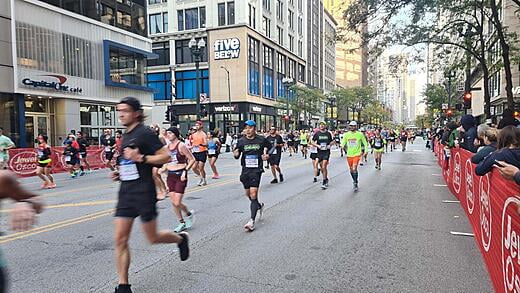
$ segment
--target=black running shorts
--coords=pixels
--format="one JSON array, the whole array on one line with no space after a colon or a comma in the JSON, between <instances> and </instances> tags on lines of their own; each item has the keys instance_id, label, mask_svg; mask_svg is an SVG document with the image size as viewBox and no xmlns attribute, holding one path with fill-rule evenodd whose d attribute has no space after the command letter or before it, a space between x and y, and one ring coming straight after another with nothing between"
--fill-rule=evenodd
<instances>
[{"instance_id":1,"label":"black running shorts","mask_svg":"<svg viewBox=\"0 0 520 293\"><path fill-rule=\"evenodd\" d=\"M105 152L105 157L107 161L111 161L113 159L114 155L114 153L112 152Z\"/></svg>"},{"instance_id":2,"label":"black running shorts","mask_svg":"<svg viewBox=\"0 0 520 293\"><path fill-rule=\"evenodd\" d=\"M197 153L193 153L193 155L196 161L206 163L207 159L207 152L195 152Z\"/></svg>"},{"instance_id":3,"label":"black running shorts","mask_svg":"<svg viewBox=\"0 0 520 293\"><path fill-rule=\"evenodd\" d=\"M328 161L330 158L330 150L322 151L319 150L317 154L317 157L320 162L326 160Z\"/></svg>"},{"instance_id":4,"label":"black running shorts","mask_svg":"<svg viewBox=\"0 0 520 293\"><path fill-rule=\"evenodd\" d=\"M156 201L157 201L155 192L150 192L146 194L139 193L123 194L119 194L118 202L116 208L115 217L132 218L140 217L142 222L145 223L154 220L158 215L156 207Z\"/></svg>"},{"instance_id":5,"label":"black running shorts","mask_svg":"<svg viewBox=\"0 0 520 293\"><path fill-rule=\"evenodd\" d=\"M316 160L318 157L318 153L310 153L310 159L312 160Z\"/></svg>"},{"instance_id":6,"label":"black running shorts","mask_svg":"<svg viewBox=\"0 0 520 293\"><path fill-rule=\"evenodd\" d=\"M261 178L262 172L261 170L250 170L244 169L246 170L242 170L242 172L240 176L240 180L242 183L244 187L244 189L257 188L259 187Z\"/></svg>"},{"instance_id":7,"label":"black running shorts","mask_svg":"<svg viewBox=\"0 0 520 293\"><path fill-rule=\"evenodd\" d=\"M281 159L281 155L279 154L275 154L277 155L270 155L268 161L270 165L274 165L279 166Z\"/></svg>"}]
</instances>

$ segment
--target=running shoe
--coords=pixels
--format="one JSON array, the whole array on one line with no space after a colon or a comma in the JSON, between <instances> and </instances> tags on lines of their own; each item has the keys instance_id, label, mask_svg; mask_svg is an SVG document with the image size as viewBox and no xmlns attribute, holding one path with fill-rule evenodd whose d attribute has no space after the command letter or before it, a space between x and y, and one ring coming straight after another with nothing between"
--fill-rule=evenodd
<instances>
[{"instance_id":1,"label":"running shoe","mask_svg":"<svg viewBox=\"0 0 520 293\"><path fill-rule=\"evenodd\" d=\"M255 223L251 218L244 227L244 228L250 232L254 231L255 227Z\"/></svg>"},{"instance_id":2,"label":"running shoe","mask_svg":"<svg viewBox=\"0 0 520 293\"><path fill-rule=\"evenodd\" d=\"M48 188L47 187L49 183L46 181L45 181L41 184L40 188L41 186L41 190L42 189Z\"/></svg>"},{"instance_id":3,"label":"running shoe","mask_svg":"<svg viewBox=\"0 0 520 293\"><path fill-rule=\"evenodd\" d=\"M174 230L174 232L179 233L187 229L187 226L185 222L181 222L183 223L179 223L179 224Z\"/></svg>"},{"instance_id":4,"label":"running shoe","mask_svg":"<svg viewBox=\"0 0 520 293\"><path fill-rule=\"evenodd\" d=\"M317 182L317 178L315 176L313 179L313 183L316 183Z\"/></svg>"},{"instance_id":5,"label":"running shoe","mask_svg":"<svg viewBox=\"0 0 520 293\"><path fill-rule=\"evenodd\" d=\"M204 180L205 179L201 178L198 183L197 185L200 186L202 186L204 181Z\"/></svg>"},{"instance_id":6,"label":"running shoe","mask_svg":"<svg viewBox=\"0 0 520 293\"><path fill-rule=\"evenodd\" d=\"M84 171L80 171L79 174L79 176L84 176L86 173Z\"/></svg>"},{"instance_id":7,"label":"running shoe","mask_svg":"<svg viewBox=\"0 0 520 293\"><path fill-rule=\"evenodd\" d=\"M359 188L358 187L358 183L354 183L354 191L357 192Z\"/></svg>"},{"instance_id":8,"label":"running shoe","mask_svg":"<svg viewBox=\"0 0 520 293\"><path fill-rule=\"evenodd\" d=\"M284 178L282 174L280 172L279 176L280 178L280 182L283 182L284 180Z\"/></svg>"},{"instance_id":9,"label":"running shoe","mask_svg":"<svg viewBox=\"0 0 520 293\"><path fill-rule=\"evenodd\" d=\"M269 183L274 184L278 183L278 181L276 178L274 179Z\"/></svg>"},{"instance_id":10,"label":"running shoe","mask_svg":"<svg viewBox=\"0 0 520 293\"><path fill-rule=\"evenodd\" d=\"M202 185L205 186L207 185L207 181L204 177L202 180Z\"/></svg>"},{"instance_id":11,"label":"running shoe","mask_svg":"<svg viewBox=\"0 0 520 293\"><path fill-rule=\"evenodd\" d=\"M130 285L117 285L119 286L115 288L115 293L132 293L132 291L130 287L132 286Z\"/></svg>"},{"instance_id":12,"label":"running shoe","mask_svg":"<svg viewBox=\"0 0 520 293\"><path fill-rule=\"evenodd\" d=\"M325 183L326 188L330 187L329 186L329 180L327 179L326 178Z\"/></svg>"},{"instance_id":13,"label":"running shoe","mask_svg":"<svg viewBox=\"0 0 520 293\"><path fill-rule=\"evenodd\" d=\"M56 183L49 183L46 188L49 189L53 189L57 187Z\"/></svg>"},{"instance_id":14,"label":"running shoe","mask_svg":"<svg viewBox=\"0 0 520 293\"><path fill-rule=\"evenodd\" d=\"M212 176L212 179L218 179L221 177L217 174L216 174Z\"/></svg>"},{"instance_id":15,"label":"running shoe","mask_svg":"<svg viewBox=\"0 0 520 293\"><path fill-rule=\"evenodd\" d=\"M325 180L323 180L321 187L323 190L327 189L327 185Z\"/></svg>"},{"instance_id":16,"label":"running shoe","mask_svg":"<svg viewBox=\"0 0 520 293\"><path fill-rule=\"evenodd\" d=\"M364 166L364 163L362 162L360 162L360 166Z\"/></svg>"},{"instance_id":17,"label":"running shoe","mask_svg":"<svg viewBox=\"0 0 520 293\"><path fill-rule=\"evenodd\" d=\"M194 211L195 210L190 210L190 215L186 217L185 222L186 229L191 229L193 224L194 218L193 219Z\"/></svg>"},{"instance_id":18,"label":"running shoe","mask_svg":"<svg viewBox=\"0 0 520 293\"><path fill-rule=\"evenodd\" d=\"M259 216L258 220L260 221L262 219L263 215L264 208L265 204L263 203L261 203L261 207L259 209Z\"/></svg>"},{"instance_id":19,"label":"running shoe","mask_svg":"<svg viewBox=\"0 0 520 293\"><path fill-rule=\"evenodd\" d=\"M179 251L180 253L180 257L181 261L185 261L189 258L190 254L189 243L189 234L185 232L182 232L178 234L183 238L183 241L182 242L178 244Z\"/></svg>"}]
</instances>

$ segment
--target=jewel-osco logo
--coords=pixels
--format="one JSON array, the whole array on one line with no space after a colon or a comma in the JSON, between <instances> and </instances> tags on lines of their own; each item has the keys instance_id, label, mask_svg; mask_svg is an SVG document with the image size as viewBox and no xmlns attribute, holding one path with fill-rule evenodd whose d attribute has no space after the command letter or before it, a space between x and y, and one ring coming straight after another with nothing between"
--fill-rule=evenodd
<instances>
[{"instance_id":1,"label":"jewel-osco logo","mask_svg":"<svg viewBox=\"0 0 520 293\"><path fill-rule=\"evenodd\" d=\"M489 194L490 187L489 178L489 173L484 176L480 177L479 189L480 209L480 224L481 238L482 244L486 252L489 251L491 240L492 235L491 224L491 204Z\"/></svg>"},{"instance_id":2,"label":"jewel-osco logo","mask_svg":"<svg viewBox=\"0 0 520 293\"><path fill-rule=\"evenodd\" d=\"M520 204L520 198L516 196L517 197L509 197L505 202L502 215L502 239L501 243L504 286L504 292L520 292L520 279L519 275L520 263L520 236L518 233L520 226L517 209Z\"/></svg>"},{"instance_id":3,"label":"jewel-osco logo","mask_svg":"<svg viewBox=\"0 0 520 293\"><path fill-rule=\"evenodd\" d=\"M461 186L461 161L460 154L457 152L454 157L454 162L453 181L453 185L455 190L457 194L460 192Z\"/></svg>"},{"instance_id":4,"label":"jewel-osco logo","mask_svg":"<svg viewBox=\"0 0 520 293\"><path fill-rule=\"evenodd\" d=\"M473 178L472 165L470 159L468 159L465 164L465 180L466 194L466 198L468 213L472 215L474 208L474 203L473 182Z\"/></svg>"}]
</instances>

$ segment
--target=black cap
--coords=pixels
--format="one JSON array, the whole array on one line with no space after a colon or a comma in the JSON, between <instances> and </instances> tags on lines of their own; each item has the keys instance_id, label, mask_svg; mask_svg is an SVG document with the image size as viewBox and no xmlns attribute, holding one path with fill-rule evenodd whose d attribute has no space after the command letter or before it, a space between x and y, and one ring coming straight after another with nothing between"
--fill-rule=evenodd
<instances>
[{"instance_id":1,"label":"black cap","mask_svg":"<svg viewBox=\"0 0 520 293\"><path fill-rule=\"evenodd\" d=\"M143 110L141 106L140 102L137 98L133 97L125 97L118 103L121 104L126 104L130 106L134 111L141 111Z\"/></svg>"},{"instance_id":2,"label":"black cap","mask_svg":"<svg viewBox=\"0 0 520 293\"><path fill-rule=\"evenodd\" d=\"M171 132L178 138L180 138L180 132L178 128L176 127L171 127L167 129L167 131Z\"/></svg>"}]
</instances>

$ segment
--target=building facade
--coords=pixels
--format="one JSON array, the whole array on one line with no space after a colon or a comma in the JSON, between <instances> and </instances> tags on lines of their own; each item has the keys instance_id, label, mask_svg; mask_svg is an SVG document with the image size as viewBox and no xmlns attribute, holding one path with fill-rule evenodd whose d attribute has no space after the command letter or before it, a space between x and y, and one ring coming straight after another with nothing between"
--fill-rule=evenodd
<instances>
[{"instance_id":1,"label":"building facade","mask_svg":"<svg viewBox=\"0 0 520 293\"><path fill-rule=\"evenodd\" d=\"M84 131L93 145L97 143L99 135L106 129L114 130L124 128L118 122L115 106L120 99L126 96L134 96L141 100L147 114L151 114L153 88L148 88L146 80L146 59L155 57L151 52L151 42L146 36L146 3L142 0L132 0L64 1L10 0L8 5L0 6L3 12L10 16L7 27L10 35L9 51L12 58L2 72L10 82L0 90L0 108L2 112L1 124L14 139L19 147L32 147L38 134L46 134L53 145L61 145L62 140L72 131Z\"/></svg>"},{"instance_id":2,"label":"building facade","mask_svg":"<svg viewBox=\"0 0 520 293\"><path fill-rule=\"evenodd\" d=\"M149 64L148 83L150 87L156 88L154 114L157 123L169 123L164 119L167 106L173 103L175 112L179 118L181 129L184 133L196 120L195 100L201 98L202 108L208 114L204 119L208 128L228 129L236 134L239 129L239 123L247 119L253 119L257 121L259 129L267 129L271 126L285 127L288 122L283 119L287 113L286 107L282 101L288 94L287 84L283 83L284 78L290 78L295 83L302 85L311 85L324 90L324 77L323 14L315 19L322 22L311 35L308 29L308 1L296 0L208 1L156 1L148 6L148 15L150 26L149 34L153 41L153 52L159 55L157 64ZM198 43L202 38L205 44L199 64L200 71L199 82L200 94L197 98L196 65L189 47L189 42L193 37ZM317 66L309 70L308 56L317 56ZM316 46L309 47L308 38L314 35L319 38ZM311 1L317 3L323 13L322 1Z\"/></svg>"}]
</instances>

